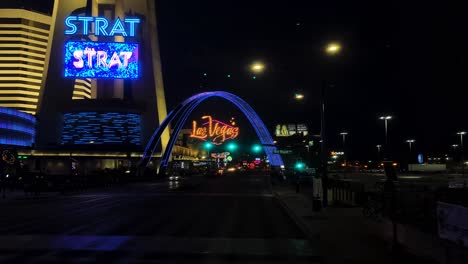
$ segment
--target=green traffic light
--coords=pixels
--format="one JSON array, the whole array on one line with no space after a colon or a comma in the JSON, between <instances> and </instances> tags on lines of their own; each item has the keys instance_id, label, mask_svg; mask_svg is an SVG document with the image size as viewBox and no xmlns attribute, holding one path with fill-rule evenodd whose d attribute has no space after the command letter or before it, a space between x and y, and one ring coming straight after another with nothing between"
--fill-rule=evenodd
<instances>
[{"instance_id":1,"label":"green traffic light","mask_svg":"<svg viewBox=\"0 0 468 264\"><path fill-rule=\"evenodd\" d=\"M257 153L261 152L262 148L259 144L255 144L254 146L253 144L252 151L256 153Z\"/></svg>"},{"instance_id":2,"label":"green traffic light","mask_svg":"<svg viewBox=\"0 0 468 264\"><path fill-rule=\"evenodd\" d=\"M305 164L302 162L297 162L295 165L295 169L300 170L304 169L305 168Z\"/></svg>"},{"instance_id":3,"label":"green traffic light","mask_svg":"<svg viewBox=\"0 0 468 264\"><path fill-rule=\"evenodd\" d=\"M232 142L227 145L227 149L230 151L235 151L237 148L238 147L237 144L236 144Z\"/></svg>"},{"instance_id":4,"label":"green traffic light","mask_svg":"<svg viewBox=\"0 0 468 264\"><path fill-rule=\"evenodd\" d=\"M213 146L214 145L210 142L206 142L205 144L204 142L204 148L210 150Z\"/></svg>"}]
</instances>

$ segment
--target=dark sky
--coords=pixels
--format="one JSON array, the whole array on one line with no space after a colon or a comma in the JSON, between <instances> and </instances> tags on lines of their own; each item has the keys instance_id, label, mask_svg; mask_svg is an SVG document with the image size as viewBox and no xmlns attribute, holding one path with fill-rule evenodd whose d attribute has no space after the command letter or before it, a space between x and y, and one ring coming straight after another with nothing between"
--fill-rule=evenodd
<instances>
[{"instance_id":1,"label":"dark sky","mask_svg":"<svg viewBox=\"0 0 468 264\"><path fill-rule=\"evenodd\" d=\"M348 141L352 158L363 159L372 158L376 151L375 145L384 142L384 123L377 119L379 114L388 113L393 115L389 128L389 141L397 151L404 152L409 149L404 139L413 138L417 140L415 147L420 152L448 152L451 144L458 143L459 139L455 134L459 129L468 129L468 109L466 105L468 84L466 11L468 6L460 1L399 1L272 1L216 0L191 1L157 0L160 43L167 102L170 109L189 96L202 91L221 90L233 92L249 102L272 130L276 122L306 122L317 135L320 128L319 102L320 88L325 83L333 83L335 87L327 89L327 137L332 148L340 146L339 131L349 131ZM339 41L344 48L339 56L332 58L324 55L323 46L329 41ZM266 63L266 71L254 81L247 65L256 60ZM297 90L307 95L301 104L291 99ZM208 103L199 112L208 112L220 103ZM233 109L226 108L223 113L227 115L241 115Z\"/></svg>"},{"instance_id":2,"label":"dark sky","mask_svg":"<svg viewBox=\"0 0 468 264\"><path fill-rule=\"evenodd\" d=\"M376 151L375 145L384 142L384 123L376 118L379 114L388 113L396 117L389 123L389 140L397 151L407 151L408 147L404 140L408 138L416 139L416 150L424 152L446 152L450 150L449 144L458 143L457 130L468 128L467 92L467 36L465 13L466 7L439 1L435 3L406 1L182 1L165 0L158 2L158 17L167 99L171 106L190 95L204 90L227 90L238 94L253 106L270 128L277 122L308 122L314 133L319 134L319 103L320 87L330 81L335 86L327 91L327 136L332 147L340 145L339 131L345 130L350 133L348 139L352 157L361 159L372 158ZM331 40L339 41L343 46L343 52L333 59L324 55L322 46ZM247 67L253 60L261 60L267 65L267 71L253 81ZM291 99L296 90L306 93L306 100L300 104ZM232 78L225 78L226 74L231 74Z\"/></svg>"}]
</instances>

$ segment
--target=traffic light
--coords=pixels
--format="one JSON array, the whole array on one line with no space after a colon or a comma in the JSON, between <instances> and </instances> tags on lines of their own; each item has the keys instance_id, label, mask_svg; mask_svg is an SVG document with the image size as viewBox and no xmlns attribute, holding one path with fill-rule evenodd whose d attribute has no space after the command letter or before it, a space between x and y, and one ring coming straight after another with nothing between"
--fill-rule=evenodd
<instances>
[{"instance_id":1,"label":"traffic light","mask_svg":"<svg viewBox=\"0 0 468 264\"><path fill-rule=\"evenodd\" d=\"M211 150L213 148L213 144L210 142L205 142L204 144L204 148L208 150Z\"/></svg>"},{"instance_id":2,"label":"traffic light","mask_svg":"<svg viewBox=\"0 0 468 264\"><path fill-rule=\"evenodd\" d=\"M261 145L257 144L256 144L252 146L252 150L254 153L258 153L261 152L262 148Z\"/></svg>"},{"instance_id":3,"label":"traffic light","mask_svg":"<svg viewBox=\"0 0 468 264\"><path fill-rule=\"evenodd\" d=\"M232 152L236 150L238 147L236 143L232 142L227 145L227 150Z\"/></svg>"},{"instance_id":4,"label":"traffic light","mask_svg":"<svg viewBox=\"0 0 468 264\"><path fill-rule=\"evenodd\" d=\"M294 167L296 170L301 171L305 168L305 164L303 162L300 161L296 162L296 163Z\"/></svg>"}]
</instances>

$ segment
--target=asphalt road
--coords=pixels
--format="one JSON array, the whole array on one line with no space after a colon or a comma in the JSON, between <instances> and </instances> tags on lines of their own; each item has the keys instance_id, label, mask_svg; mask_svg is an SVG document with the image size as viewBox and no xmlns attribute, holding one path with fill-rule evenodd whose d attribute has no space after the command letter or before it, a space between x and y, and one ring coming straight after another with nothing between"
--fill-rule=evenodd
<instances>
[{"instance_id":1,"label":"asphalt road","mask_svg":"<svg viewBox=\"0 0 468 264\"><path fill-rule=\"evenodd\" d=\"M89 263L99 261L118 263L138 262L143 263L212 263L230 262L255 263L309 263L316 260L317 248L313 241L309 241L282 207L271 191L268 176L238 175L224 175L216 178L193 177L180 179L176 181L162 181L150 183L142 183L116 187L109 189L55 197L41 200L12 200L0 203L0 263Z\"/></svg>"}]
</instances>

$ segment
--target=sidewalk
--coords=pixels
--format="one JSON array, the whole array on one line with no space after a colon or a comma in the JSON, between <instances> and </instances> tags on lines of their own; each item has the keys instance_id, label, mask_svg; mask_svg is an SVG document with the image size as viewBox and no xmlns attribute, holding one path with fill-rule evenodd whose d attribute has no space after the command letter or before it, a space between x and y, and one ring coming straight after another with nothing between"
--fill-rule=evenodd
<instances>
[{"instance_id":1,"label":"sidewalk","mask_svg":"<svg viewBox=\"0 0 468 264\"><path fill-rule=\"evenodd\" d=\"M363 216L359 207L330 207L323 209L319 212L314 212L312 206L311 188L303 187L300 193L296 193L292 186L278 185L272 187L273 191L285 208L293 217L299 225L308 230L309 237L312 239L319 239L320 243L321 256L323 257L323 263L393 263L410 263L414 264L423 263L427 264L436 263L428 259L419 258L406 253L396 256L392 254L390 245L381 235L392 231L390 230L384 230L386 225L382 223L373 222Z\"/></svg>"}]
</instances>

